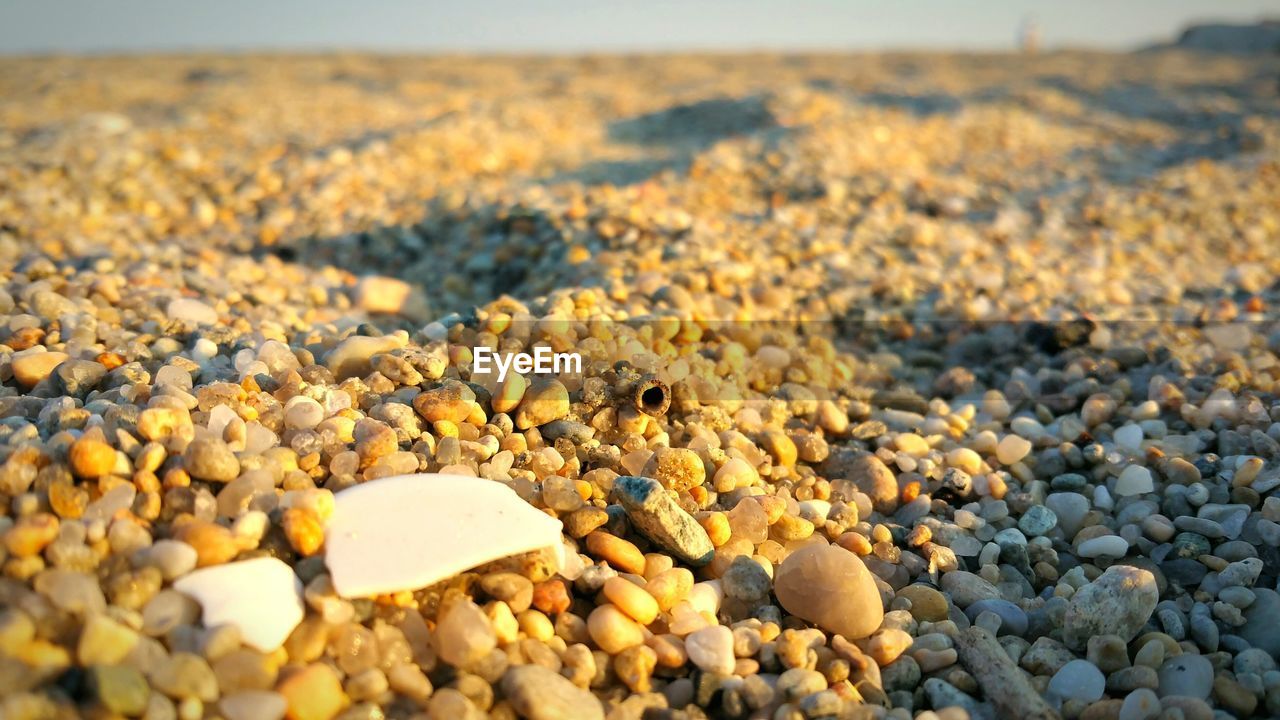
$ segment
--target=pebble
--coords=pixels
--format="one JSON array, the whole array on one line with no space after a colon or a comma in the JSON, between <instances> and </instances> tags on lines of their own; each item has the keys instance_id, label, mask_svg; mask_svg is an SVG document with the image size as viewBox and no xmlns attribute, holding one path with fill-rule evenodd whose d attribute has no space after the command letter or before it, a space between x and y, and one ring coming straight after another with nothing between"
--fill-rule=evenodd
<instances>
[{"instance_id":1,"label":"pebble","mask_svg":"<svg viewBox=\"0 0 1280 720\"><path fill-rule=\"evenodd\" d=\"M72 444L68 454L69 463L74 474L82 478L94 479L112 472L116 464L116 452L111 446L104 442L86 437L78 440Z\"/></svg>"},{"instance_id":2,"label":"pebble","mask_svg":"<svg viewBox=\"0 0 1280 720\"><path fill-rule=\"evenodd\" d=\"M1074 650L1084 650L1089 637L1096 635L1116 635L1127 641L1135 637L1153 613L1159 600L1159 595L1154 577L1149 571L1129 566L1116 565L1108 568L1098 579L1078 590L1072 595L1063 620L1063 639Z\"/></svg>"},{"instance_id":3,"label":"pebble","mask_svg":"<svg viewBox=\"0 0 1280 720\"><path fill-rule=\"evenodd\" d=\"M228 720L279 720L284 717L288 707L287 699L278 693L260 690L249 690L223 696L217 705Z\"/></svg>"},{"instance_id":4,"label":"pebble","mask_svg":"<svg viewBox=\"0 0 1280 720\"><path fill-rule=\"evenodd\" d=\"M705 672L723 675L732 675L735 665L733 632L725 625L715 625L694 632L685 637L685 649L691 662Z\"/></svg>"},{"instance_id":5,"label":"pebble","mask_svg":"<svg viewBox=\"0 0 1280 720\"><path fill-rule=\"evenodd\" d=\"M1204 656L1195 654L1184 654L1164 660L1158 671L1159 686L1157 692L1160 697L1175 695L1207 699L1213 689L1214 669L1210 661Z\"/></svg>"},{"instance_id":6,"label":"pebble","mask_svg":"<svg viewBox=\"0 0 1280 720\"><path fill-rule=\"evenodd\" d=\"M284 677L276 687L276 692L284 698L287 707L286 716L292 720L331 720L351 703L343 691L339 678L334 670L327 665L320 663L313 663Z\"/></svg>"},{"instance_id":7,"label":"pebble","mask_svg":"<svg viewBox=\"0 0 1280 720\"><path fill-rule=\"evenodd\" d=\"M1129 496L1149 493L1154 490L1154 482L1148 469L1139 465L1129 465L1118 475L1114 488L1114 493L1119 496Z\"/></svg>"},{"instance_id":8,"label":"pebble","mask_svg":"<svg viewBox=\"0 0 1280 720\"><path fill-rule=\"evenodd\" d=\"M1105 535L1081 542L1077 549L1080 556L1086 558L1096 558L1100 557L1119 558L1123 557L1128 553L1129 544L1123 537L1112 535Z\"/></svg>"},{"instance_id":9,"label":"pebble","mask_svg":"<svg viewBox=\"0 0 1280 720\"><path fill-rule=\"evenodd\" d=\"M599 700L590 692L578 687L560 674L539 665L530 665L513 666L503 675L501 683L503 693L517 713L530 720L603 720L605 714Z\"/></svg>"},{"instance_id":10,"label":"pebble","mask_svg":"<svg viewBox=\"0 0 1280 720\"><path fill-rule=\"evenodd\" d=\"M631 476L622 476L615 479L613 488L614 496L626 513L632 524L640 533L666 551L683 561L699 567L711 562L715 549L706 531L696 520L677 505L658 482L650 478Z\"/></svg>"},{"instance_id":11,"label":"pebble","mask_svg":"<svg viewBox=\"0 0 1280 720\"><path fill-rule=\"evenodd\" d=\"M884 615L879 592L870 573L857 556L836 546L815 542L793 552L781 564L776 571L774 587L779 603L789 612L832 632L853 640L869 636L879 627Z\"/></svg>"},{"instance_id":12,"label":"pebble","mask_svg":"<svg viewBox=\"0 0 1280 720\"><path fill-rule=\"evenodd\" d=\"M15 380L22 386L28 389L32 388L51 375L56 367L68 360L69 356L65 353L35 350L19 352L13 355L10 366Z\"/></svg>"},{"instance_id":13,"label":"pebble","mask_svg":"<svg viewBox=\"0 0 1280 720\"><path fill-rule=\"evenodd\" d=\"M436 649L442 659L456 667L465 668L484 657L496 647L497 641L492 625L485 613L470 599L460 599L450 606L440 619L434 635Z\"/></svg>"},{"instance_id":14,"label":"pebble","mask_svg":"<svg viewBox=\"0 0 1280 720\"><path fill-rule=\"evenodd\" d=\"M193 478L211 482L226 483L236 479L240 472L240 463L233 451L221 439L198 439L189 444L183 456L184 467Z\"/></svg>"},{"instance_id":15,"label":"pebble","mask_svg":"<svg viewBox=\"0 0 1280 720\"><path fill-rule=\"evenodd\" d=\"M137 669L124 665L96 665L88 668L88 679L97 700L107 711L120 715L133 717L141 715L147 708L151 690L146 678Z\"/></svg>"},{"instance_id":16,"label":"pebble","mask_svg":"<svg viewBox=\"0 0 1280 720\"><path fill-rule=\"evenodd\" d=\"M1048 684L1048 694L1062 701L1074 700L1084 703L1091 703L1101 699L1104 693L1106 679L1101 671L1088 661L1076 659L1067 663L1055 673Z\"/></svg>"}]
</instances>

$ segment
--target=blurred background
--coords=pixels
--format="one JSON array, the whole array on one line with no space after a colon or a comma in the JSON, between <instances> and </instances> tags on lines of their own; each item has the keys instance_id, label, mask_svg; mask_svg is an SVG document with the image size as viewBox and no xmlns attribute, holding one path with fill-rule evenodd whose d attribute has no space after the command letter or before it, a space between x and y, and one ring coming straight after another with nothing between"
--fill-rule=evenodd
<instances>
[{"instance_id":1,"label":"blurred background","mask_svg":"<svg viewBox=\"0 0 1280 720\"><path fill-rule=\"evenodd\" d=\"M676 50L1007 49L1015 46L1031 22L1045 48L1131 49L1167 40L1186 25L1207 20L1246 23L1280 13L1276 0L1140 0L1051 3L998 0L959 3L939 0L886 3L857 0L704 0L697 2L656 0L640 3L603 3L592 0L496 0L480 3L397 0L357 4L340 0L227 0L204 3L175 3L158 0L55 0L38 2L8 2L0 10L0 54L253 49L304 50L335 49L446 52L552 52L559 53Z\"/></svg>"}]
</instances>

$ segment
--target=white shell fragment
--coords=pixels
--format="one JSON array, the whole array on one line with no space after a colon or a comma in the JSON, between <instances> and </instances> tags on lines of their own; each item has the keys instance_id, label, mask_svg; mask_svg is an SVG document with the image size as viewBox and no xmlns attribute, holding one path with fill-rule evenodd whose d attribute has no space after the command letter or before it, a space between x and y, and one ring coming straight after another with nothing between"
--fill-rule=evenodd
<instances>
[{"instance_id":1,"label":"white shell fragment","mask_svg":"<svg viewBox=\"0 0 1280 720\"><path fill-rule=\"evenodd\" d=\"M238 627L245 643L264 652L271 652L279 648L305 616L301 582L288 565L276 558L263 557L196 570L173 583L175 589L194 598L203 608L202 620L206 628L229 623Z\"/></svg>"},{"instance_id":2,"label":"white shell fragment","mask_svg":"<svg viewBox=\"0 0 1280 720\"><path fill-rule=\"evenodd\" d=\"M335 507L326 530L325 559L335 590L342 597L363 597L426 587L481 564L521 553L552 547L562 568L564 548L561 536L562 523L531 506L505 484L480 478L426 473L377 479L341 491L335 495Z\"/></svg>"}]
</instances>

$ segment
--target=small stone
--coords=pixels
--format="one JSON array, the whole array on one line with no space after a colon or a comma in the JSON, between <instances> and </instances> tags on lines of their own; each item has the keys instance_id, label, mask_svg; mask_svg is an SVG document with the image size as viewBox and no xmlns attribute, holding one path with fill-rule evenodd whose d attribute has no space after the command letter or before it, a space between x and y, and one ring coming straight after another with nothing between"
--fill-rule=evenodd
<instances>
[{"instance_id":1,"label":"small stone","mask_svg":"<svg viewBox=\"0 0 1280 720\"><path fill-rule=\"evenodd\" d=\"M642 575L645 567L645 559L643 553L631 542L603 531L594 531L586 537L587 552L608 563L613 569Z\"/></svg>"},{"instance_id":2,"label":"small stone","mask_svg":"<svg viewBox=\"0 0 1280 720\"><path fill-rule=\"evenodd\" d=\"M877 456L868 453L857 457L848 468L848 477L859 491L863 492L871 499L874 509L886 515L896 511L899 501L899 490L897 480L892 471Z\"/></svg>"},{"instance_id":3,"label":"small stone","mask_svg":"<svg viewBox=\"0 0 1280 720\"><path fill-rule=\"evenodd\" d=\"M399 313L403 307L411 292L411 286L402 280L385 276L367 276L360 279L355 288L355 305L369 313Z\"/></svg>"},{"instance_id":4,"label":"small stone","mask_svg":"<svg viewBox=\"0 0 1280 720\"><path fill-rule=\"evenodd\" d=\"M588 690L578 687L562 675L540 665L529 664L512 667L504 674L501 684L503 693L515 711L527 720L603 720L605 714L599 700Z\"/></svg>"},{"instance_id":5,"label":"small stone","mask_svg":"<svg viewBox=\"0 0 1280 720\"><path fill-rule=\"evenodd\" d=\"M438 623L434 636L436 649L442 659L457 668L466 668L487 655L496 647L497 641L492 625L482 609L469 599L460 599L450 606Z\"/></svg>"},{"instance_id":6,"label":"small stone","mask_svg":"<svg viewBox=\"0 0 1280 720\"><path fill-rule=\"evenodd\" d=\"M767 571L760 564L750 557L745 555L740 555L733 560L720 579L726 596L747 602L758 601L768 596L771 588L771 579Z\"/></svg>"},{"instance_id":7,"label":"small stone","mask_svg":"<svg viewBox=\"0 0 1280 720\"><path fill-rule=\"evenodd\" d=\"M1053 510L1041 505L1033 505L1027 509L1018 522L1019 529L1029 537L1037 537L1043 535L1057 525L1058 519Z\"/></svg>"},{"instance_id":8,"label":"small stone","mask_svg":"<svg viewBox=\"0 0 1280 720\"><path fill-rule=\"evenodd\" d=\"M615 655L625 649L644 642L643 628L612 604L605 604L597 607L588 617L587 626L591 637L598 647L611 655Z\"/></svg>"},{"instance_id":9,"label":"small stone","mask_svg":"<svg viewBox=\"0 0 1280 720\"><path fill-rule=\"evenodd\" d=\"M14 377L24 389L30 389L52 374L55 368L70 357L65 353L36 350L14 353L11 362L11 367Z\"/></svg>"},{"instance_id":10,"label":"small stone","mask_svg":"<svg viewBox=\"0 0 1280 720\"><path fill-rule=\"evenodd\" d=\"M733 649L733 633L727 626L715 625L693 632L685 638L685 648L691 662L705 672L726 675L733 674L735 659Z\"/></svg>"},{"instance_id":11,"label":"small stone","mask_svg":"<svg viewBox=\"0 0 1280 720\"><path fill-rule=\"evenodd\" d=\"M68 460L73 473L80 478L94 479L112 472L116 463L116 451L108 444L99 440L85 437L78 440L70 446Z\"/></svg>"},{"instance_id":12,"label":"small stone","mask_svg":"<svg viewBox=\"0 0 1280 720\"><path fill-rule=\"evenodd\" d=\"M879 627L884 615L880 594L871 574L857 556L839 547L820 543L811 543L791 553L777 569L774 583L775 593L780 604L789 612L832 632L853 640L869 636Z\"/></svg>"},{"instance_id":13,"label":"small stone","mask_svg":"<svg viewBox=\"0 0 1280 720\"><path fill-rule=\"evenodd\" d=\"M1159 698L1153 690L1146 688L1139 688L1129 693L1124 700L1117 720L1152 720L1159 715L1161 708Z\"/></svg>"},{"instance_id":14,"label":"small stone","mask_svg":"<svg viewBox=\"0 0 1280 720\"><path fill-rule=\"evenodd\" d=\"M287 707L287 717L291 720L331 720L348 705L350 701L345 694L337 675L330 666L320 663L315 663L286 676L276 687L276 691L285 699Z\"/></svg>"},{"instance_id":15,"label":"small stone","mask_svg":"<svg viewBox=\"0 0 1280 720\"><path fill-rule=\"evenodd\" d=\"M405 346L407 338L392 335L381 337L355 336L348 337L332 349L325 357L324 363L339 381L352 377L364 377L372 372L371 360L374 355L387 353Z\"/></svg>"},{"instance_id":16,"label":"small stone","mask_svg":"<svg viewBox=\"0 0 1280 720\"><path fill-rule=\"evenodd\" d=\"M108 711L122 716L140 716L146 710L151 691L146 679L137 669L126 665L98 665L88 669L89 682L99 703Z\"/></svg>"},{"instance_id":17,"label":"small stone","mask_svg":"<svg viewBox=\"0 0 1280 720\"><path fill-rule=\"evenodd\" d=\"M470 415L476 397L474 391L464 383L454 380L449 380L440 386L423 392L416 396L413 401L414 409L429 422L442 422L460 423Z\"/></svg>"},{"instance_id":18,"label":"small stone","mask_svg":"<svg viewBox=\"0 0 1280 720\"><path fill-rule=\"evenodd\" d=\"M1153 613L1159 600L1159 594L1154 577L1151 572L1136 567L1115 565L1110 567L1095 581L1081 588L1071 597L1063 622L1063 638L1067 645L1076 650L1084 650L1090 636L1107 634L1118 635L1127 642L1136 636Z\"/></svg>"},{"instance_id":19,"label":"small stone","mask_svg":"<svg viewBox=\"0 0 1280 720\"><path fill-rule=\"evenodd\" d=\"M1073 538L1081 528L1086 516L1091 508L1090 500L1077 492L1060 492L1050 494L1045 501L1045 506L1054 512L1058 520L1058 524L1068 538Z\"/></svg>"},{"instance_id":20,"label":"small stone","mask_svg":"<svg viewBox=\"0 0 1280 720\"><path fill-rule=\"evenodd\" d=\"M648 539L685 562L698 566L706 565L714 556L715 549L705 529L690 515L680 508L661 485L655 479L633 476L619 476L614 483L613 494L626 513L633 526Z\"/></svg>"},{"instance_id":21,"label":"small stone","mask_svg":"<svg viewBox=\"0 0 1280 720\"><path fill-rule=\"evenodd\" d=\"M193 478L213 482L225 483L236 479L240 471L240 463L235 454L222 440L214 438L204 438L192 441L188 446L183 457L185 469Z\"/></svg>"},{"instance_id":22,"label":"small stone","mask_svg":"<svg viewBox=\"0 0 1280 720\"><path fill-rule=\"evenodd\" d=\"M1146 494L1154 491L1154 484L1150 470L1140 465L1129 465L1121 473L1114 484L1114 494L1118 496L1126 496Z\"/></svg>"},{"instance_id":23,"label":"small stone","mask_svg":"<svg viewBox=\"0 0 1280 720\"><path fill-rule=\"evenodd\" d=\"M1072 660L1055 673L1048 685L1048 694L1063 701L1076 700L1085 703L1091 703L1100 699L1104 693L1106 679L1099 669L1086 660Z\"/></svg>"},{"instance_id":24,"label":"small stone","mask_svg":"<svg viewBox=\"0 0 1280 720\"><path fill-rule=\"evenodd\" d=\"M897 597L905 598L911 601L911 614L917 620L936 622L947 619L949 605L945 596L935 588L926 585L914 584L898 590Z\"/></svg>"},{"instance_id":25,"label":"small stone","mask_svg":"<svg viewBox=\"0 0 1280 720\"><path fill-rule=\"evenodd\" d=\"M87 666L96 665L112 665L120 663L133 649L139 638L137 632L104 615L93 615L88 618L81 632L77 647L77 657L81 665Z\"/></svg>"},{"instance_id":26,"label":"small stone","mask_svg":"<svg viewBox=\"0 0 1280 720\"><path fill-rule=\"evenodd\" d=\"M1108 557L1113 558L1122 558L1128 553L1129 543L1124 538L1116 535L1103 535L1080 543L1077 549L1080 556L1086 558Z\"/></svg>"},{"instance_id":27,"label":"small stone","mask_svg":"<svg viewBox=\"0 0 1280 720\"><path fill-rule=\"evenodd\" d=\"M103 612L106 607L106 600L96 578L86 573L65 569L47 569L36 576L33 582L35 590L45 596L57 607L67 612L87 616Z\"/></svg>"},{"instance_id":28,"label":"small stone","mask_svg":"<svg viewBox=\"0 0 1280 720\"><path fill-rule=\"evenodd\" d=\"M1026 632L1028 625L1028 617L1026 612L1011 602L1001 599L984 599L976 602L965 608L965 613L973 622L982 612L992 612L1000 618L1001 622L998 634L1004 635L1009 634L1021 636Z\"/></svg>"},{"instance_id":29,"label":"small stone","mask_svg":"<svg viewBox=\"0 0 1280 720\"><path fill-rule=\"evenodd\" d=\"M240 546L231 530L221 525L211 522L199 520L192 520L182 525L175 534L175 539L187 544L197 552L197 567L206 567L229 562L240 552Z\"/></svg>"},{"instance_id":30,"label":"small stone","mask_svg":"<svg viewBox=\"0 0 1280 720\"><path fill-rule=\"evenodd\" d=\"M569 415L570 405L568 392L564 385L557 380L548 378L537 378L532 380L522 399L519 407L516 412L515 421L516 427L523 430L539 426Z\"/></svg>"},{"instance_id":31,"label":"small stone","mask_svg":"<svg viewBox=\"0 0 1280 720\"><path fill-rule=\"evenodd\" d=\"M1028 455L1032 449L1032 445L1030 441L1016 435L1006 435L999 443L996 449L997 460L1004 465L1011 465L1018 462Z\"/></svg>"},{"instance_id":32,"label":"small stone","mask_svg":"<svg viewBox=\"0 0 1280 720\"><path fill-rule=\"evenodd\" d=\"M605 581L602 591L605 597L622 611L642 625L649 625L657 618L659 611L658 603L653 596L638 585L622 577L612 577Z\"/></svg>"},{"instance_id":33,"label":"small stone","mask_svg":"<svg viewBox=\"0 0 1280 720\"><path fill-rule=\"evenodd\" d=\"M152 685L158 690L171 698L179 700L194 698L208 703L216 699L219 693L217 679L206 660L194 653L178 652L170 656L167 662L162 663L150 676Z\"/></svg>"},{"instance_id":34,"label":"small stone","mask_svg":"<svg viewBox=\"0 0 1280 720\"><path fill-rule=\"evenodd\" d=\"M949 594L956 605L963 609L980 600L987 599L997 599L1001 597L999 590L980 576L966 571L953 571L942 575L941 580L942 589Z\"/></svg>"},{"instance_id":35,"label":"small stone","mask_svg":"<svg viewBox=\"0 0 1280 720\"><path fill-rule=\"evenodd\" d=\"M174 540L158 540L144 552L144 563L159 569L165 580L173 580L190 572L196 567L198 559L197 551L191 546L185 543Z\"/></svg>"},{"instance_id":36,"label":"small stone","mask_svg":"<svg viewBox=\"0 0 1280 720\"><path fill-rule=\"evenodd\" d=\"M706 473L703 461L696 452L683 448L660 447L656 449L642 471L643 476L655 479L664 487L675 492L682 492L705 483Z\"/></svg>"},{"instance_id":37,"label":"small stone","mask_svg":"<svg viewBox=\"0 0 1280 720\"><path fill-rule=\"evenodd\" d=\"M1158 670L1159 684L1157 692L1160 697L1175 695L1194 697L1207 700L1213 689L1214 671L1212 663L1204 655L1190 654L1183 654L1166 660Z\"/></svg>"},{"instance_id":38,"label":"small stone","mask_svg":"<svg viewBox=\"0 0 1280 720\"><path fill-rule=\"evenodd\" d=\"M36 513L19 518L16 523L3 534L4 545L10 554L17 557L33 557L40 553L58 537L60 523L58 518L48 513Z\"/></svg>"},{"instance_id":39,"label":"small stone","mask_svg":"<svg viewBox=\"0 0 1280 720\"><path fill-rule=\"evenodd\" d=\"M284 717L289 705L285 697L278 693L264 690L247 690L224 696L218 703L219 708L228 720L279 720Z\"/></svg>"},{"instance_id":40,"label":"small stone","mask_svg":"<svg viewBox=\"0 0 1280 720\"><path fill-rule=\"evenodd\" d=\"M167 317L173 320L192 323L198 325L215 325L218 321L218 315L215 309L204 303L193 298L180 298L172 299L168 304L165 313Z\"/></svg>"}]
</instances>

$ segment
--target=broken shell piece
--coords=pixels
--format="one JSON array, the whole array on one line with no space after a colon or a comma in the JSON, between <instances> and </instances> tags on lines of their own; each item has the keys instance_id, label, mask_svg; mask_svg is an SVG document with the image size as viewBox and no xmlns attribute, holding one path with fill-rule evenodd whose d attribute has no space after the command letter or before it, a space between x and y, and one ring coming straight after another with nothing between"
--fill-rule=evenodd
<instances>
[{"instance_id":1,"label":"broken shell piece","mask_svg":"<svg viewBox=\"0 0 1280 720\"><path fill-rule=\"evenodd\" d=\"M202 607L202 621L207 628L230 623L238 628L245 643L264 652L272 652L279 648L305 616L301 582L287 564L276 558L263 557L196 570L174 582L174 589L195 599Z\"/></svg>"},{"instance_id":2,"label":"broken shell piece","mask_svg":"<svg viewBox=\"0 0 1280 720\"><path fill-rule=\"evenodd\" d=\"M389 477L360 484L336 493L334 511L326 531L325 560L336 592L343 597L363 597L426 587L482 564L513 555L552 547L561 567L565 567L561 522L532 507L504 483L476 478L428 473Z\"/></svg>"}]
</instances>

